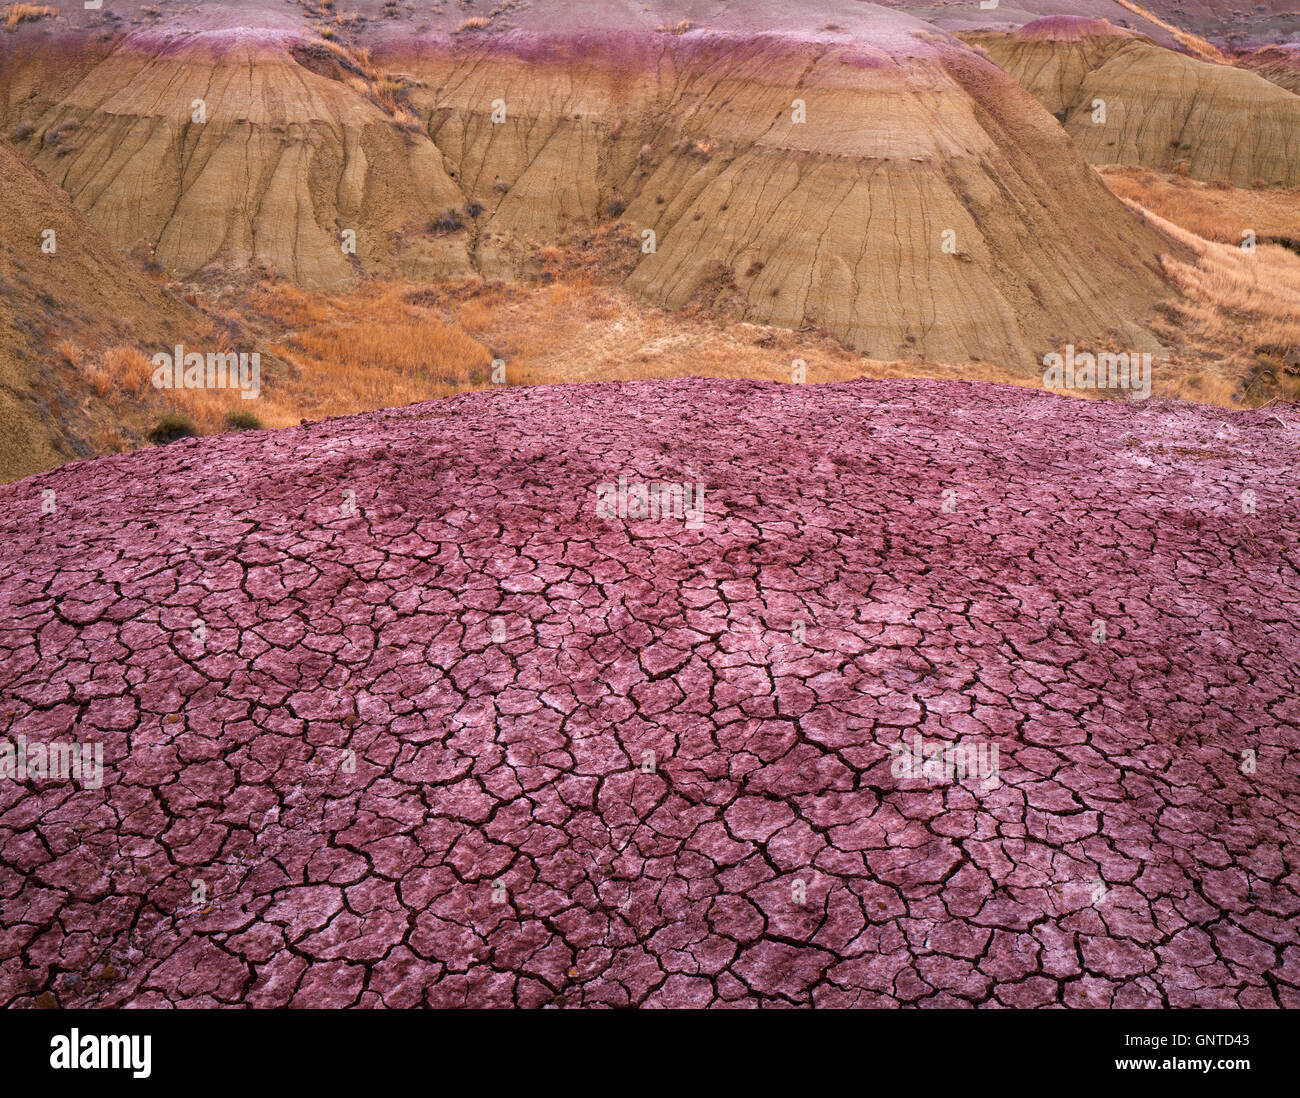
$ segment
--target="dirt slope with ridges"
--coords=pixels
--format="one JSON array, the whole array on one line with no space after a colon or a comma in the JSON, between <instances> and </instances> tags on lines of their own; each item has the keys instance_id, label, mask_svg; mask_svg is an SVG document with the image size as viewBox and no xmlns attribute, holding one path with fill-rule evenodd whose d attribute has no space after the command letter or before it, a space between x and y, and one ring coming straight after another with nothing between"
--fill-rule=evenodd
<instances>
[{"instance_id":1,"label":"dirt slope with ridges","mask_svg":"<svg viewBox=\"0 0 1300 1098\"><path fill-rule=\"evenodd\" d=\"M1255 72L1276 84L1296 94L1300 94L1300 41L1287 45L1266 47L1246 54L1237 59L1237 63Z\"/></svg>"},{"instance_id":2,"label":"dirt slope with ridges","mask_svg":"<svg viewBox=\"0 0 1300 1098\"><path fill-rule=\"evenodd\" d=\"M1155 349L1139 320L1163 292L1155 257L1172 246L1111 197L1032 98L974 52L917 21L867 5L846 6L840 29L807 28L807 14L764 11L765 34L723 5L693 5L714 21L672 34L661 23L679 4L654 9L584 0L557 8L522 9L482 33L374 36L377 61L410 85L406 97L426 132L410 132L337 74L303 59L303 40L278 30L132 31L55 103L35 94L7 101L6 126L30 128L24 148L118 242L156 241L160 261L187 273L207 263L263 259L308 285L334 285L357 269L430 277L476 269L489 276L518 276L536 250L610 217L658 235L653 255L630 248L628 285L654 303L730 305L757 322L820 326L873 357L983 358L1031 370L1056 339ZM474 202L484 208L461 232L429 231L427 222ZM356 262L342 254L339 232L359 224ZM207 102L207 123L189 123L191 101ZM793 100L806 103L807 122L793 122ZM944 230L955 232L955 255L943 252ZM495 102L505 103L505 122L491 121Z\"/></svg>"},{"instance_id":3,"label":"dirt slope with ridges","mask_svg":"<svg viewBox=\"0 0 1300 1098\"><path fill-rule=\"evenodd\" d=\"M1300 184L1300 97L1245 68L1202 61L1163 48L1148 40L1089 21L1056 19L1027 24L1011 35L966 35L1056 116L1089 162L1171 170L1183 163L1195 179L1223 179L1245 188L1259 183L1292 186ZM1093 122L1093 103L1098 99L1106 103L1106 122Z\"/></svg>"},{"instance_id":4,"label":"dirt slope with ridges","mask_svg":"<svg viewBox=\"0 0 1300 1098\"><path fill-rule=\"evenodd\" d=\"M0 233L6 245L0 251L0 481L12 480L94 452L85 444L85 433L96 418L96 398L82 378L58 357L58 345L65 339L169 344L187 339L197 328L196 315L125 261L60 190L22 160L7 143L0 141ZM53 255L42 251L46 230L53 230Z\"/></svg>"},{"instance_id":5,"label":"dirt slope with ridges","mask_svg":"<svg viewBox=\"0 0 1300 1098\"><path fill-rule=\"evenodd\" d=\"M9 741L103 743L101 788L50 780L0 781L0 1005L498 1006L758 1003L827 1005L1300 1006L1300 886L1293 835L1300 820L1300 420L1293 410L1237 412L1158 402L1085 402L1012 387L908 381L812 386L690 380L491 391L298 428L197 440L71 466L0 489L0 731ZM702 526L600 517L597 486L620 478L703 483ZM997 771L960 780L896 772L890 750L917 738L999 750ZM40 515L44 489L56 491L57 513Z\"/></svg>"},{"instance_id":6,"label":"dirt slope with ridges","mask_svg":"<svg viewBox=\"0 0 1300 1098\"><path fill-rule=\"evenodd\" d=\"M95 224L124 248L147 242L162 265L188 275L209 263L238 266L261 259L308 287L338 286L356 270L393 268L393 236L427 216L428 205L454 205L461 195L442 169L442 158L427 137L402 127L357 91L297 63L290 50L305 43L301 36L246 28L170 34L140 30L125 36L54 104L37 97L11 102L7 126L29 136L20 145L52 180L69 192ZM426 254L406 258L420 273L462 275L470 270L460 241L430 242ZM356 263L343 247L344 228L357 233ZM206 122L194 122L194 103L202 101Z\"/></svg>"},{"instance_id":7,"label":"dirt slope with ridges","mask_svg":"<svg viewBox=\"0 0 1300 1098\"><path fill-rule=\"evenodd\" d=\"M431 131L467 189L488 207L477 250L485 272L509 274L511 244L557 233L569 219L595 218L607 201L627 202L623 223L656 232L656 254L641 259L627 283L652 300L675 308L703 292L738 299L747 318L790 326L817 324L876 357L903 357L919 349L944 361L983 356L1032 363L1051 334L1119 329L1159 290L1143 264L1166 244L1114 206L1046 116L979 59L904 24L900 38L850 47L834 41L806 43L776 37L724 40L685 34L629 51L625 42L492 39L450 55L437 51L405 62L437 95L416 90L411 102L434 119ZM496 96L506 98L516 114L492 126L486 110ZM807 105L807 123L793 123L790 105L797 96ZM942 253L943 230L955 232L957 255ZM653 85L629 80L628 73L657 72ZM709 284L719 273L730 281L721 291Z\"/></svg>"}]
</instances>

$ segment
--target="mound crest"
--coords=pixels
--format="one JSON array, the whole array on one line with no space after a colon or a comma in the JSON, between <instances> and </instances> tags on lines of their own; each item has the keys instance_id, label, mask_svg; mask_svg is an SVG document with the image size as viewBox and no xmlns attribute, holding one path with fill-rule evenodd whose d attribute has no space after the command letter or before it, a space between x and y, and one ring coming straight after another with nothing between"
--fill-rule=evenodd
<instances>
[{"instance_id":1,"label":"mound crest","mask_svg":"<svg viewBox=\"0 0 1300 1098\"><path fill-rule=\"evenodd\" d=\"M1025 24L1014 31L1012 37L1020 41L1037 41L1072 42L1098 38L1137 38L1133 31L1115 25L1105 20L1079 16L1058 15L1045 17Z\"/></svg>"},{"instance_id":2,"label":"mound crest","mask_svg":"<svg viewBox=\"0 0 1300 1098\"><path fill-rule=\"evenodd\" d=\"M1287 45L1273 45L1249 53L1240 58L1239 63L1278 85L1294 93L1300 94L1300 43L1292 43Z\"/></svg>"}]
</instances>

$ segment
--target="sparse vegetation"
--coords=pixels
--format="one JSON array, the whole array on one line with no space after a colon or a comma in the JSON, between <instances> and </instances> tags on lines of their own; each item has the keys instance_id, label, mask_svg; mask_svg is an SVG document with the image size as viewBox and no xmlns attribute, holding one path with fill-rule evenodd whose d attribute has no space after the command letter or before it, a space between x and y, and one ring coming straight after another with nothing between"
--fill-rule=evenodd
<instances>
[{"instance_id":1,"label":"sparse vegetation","mask_svg":"<svg viewBox=\"0 0 1300 1098\"><path fill-rule=\"evenodd\" d=\"M1242 189L1220 179L1203 183L1176 175L1141 169L1107 166L1099 169L1109 188L1120 198L1138 203L1145 208L1207 240L1239 245L1244 231L1253 230L1261 242L1272 240L1300 240L1300 188Z\"/></svg>"},{"instance_id":2,"label":"sparse vegetation","mask_svg":"<svg viewBox=\"0 0 1300 1098\"><path fill-rule=\"evenodd\" d=\"M429 225L429 231L436 235L450 235L465 229L464 221L459 210L450 210L431 218Z\"/></svg>"},{"instance_id":3,"label":"sparse vegetation","mask_svg":"<svg viewBox=\"0 0 1300 1098\"><path fill-rule=\"evenodd\" d=\"M263 425L256 415L249 411L236 409L228 413L226 417L226 425L232 430L238 431L257 430L262 429Z\"/></svg>"},{"instance_id":4,"label":"sparse vegetation","mask_svg":"<svg viewBox=\"0 0 1300 1098\"><path fill-rule=\"evenodd\" d=\"M159 419L149 435L150 440L156 444L163 445L188 437L195 437L198 432L196 425L189 417L178 413L168 413Z\"/></svg>"},{"instance_id":5,"label":"sparse vegetation","mask_svg":"<svg viewBox=\"0 0 1300 1098\"><path fill-rule=\"evenodd\" d=\"M42 138L42 143L45 147L58 149L61 154L69 151L66 144L68 137L78 129L80 125L74 120L68 119L55 126L46 130Z\"/></svg>"},{"instance_id":6,"label":"sparse vegetation","mask_svg":"<svg viewBox=\"0 0 1300 1098\"><path fill-rule=\"evenodd\" d=\"M289 367L288 375L265 387L257 409L269 427L315 418L399 405L450 394L469 387L475 370L486 377L493 356L475 338L437 316L431 308L409 297L409 287L402 284L371 283L361 292L333 296L301 290L286 283L266 281L227 303L250 325L280 338L277 352Z\"/></svg>"},{"instance_id":7,"label":"sparse vegetation","mask_svg":"<svg viewBox=\"0 0 1300 1098\"><path fill-rule=\"evenodd\" d=\"M24 3L15 3L0 9L0 17L3 21L6 28L10 30L16 29L20 24L54 18L57 14L54 8L46 5L36 5Z\"/></svg>"},{"instance_id":8,"label":"sparse vegetation","mask_svg":"<svg viewBox=\"0 0 1300 1098\"><path fill-rule=\"evenodd\" d=\"M1253 250L1207 240L1149 211L1132 199L1129 205L1191 251L1194 258L1189 262L1167 255L1162 260L1166 276L1180 294L1162 307L1155 331L1176 350L1175 359L1154 389L1158 394L1225 405L1257 405L1275 399L1300 400L1300 257L1275 245L1259 245ZM1214 363L1212 373L1204 364Z\"/></svg>"}]
</instances>

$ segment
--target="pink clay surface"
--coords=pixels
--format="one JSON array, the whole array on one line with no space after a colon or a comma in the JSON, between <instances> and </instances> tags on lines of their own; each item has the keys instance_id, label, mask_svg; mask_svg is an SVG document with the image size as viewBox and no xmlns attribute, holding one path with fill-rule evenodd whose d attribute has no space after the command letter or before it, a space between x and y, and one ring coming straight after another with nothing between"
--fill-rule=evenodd
<instances>
[{"instance_id":1,"label":"pink clay surface","mask_svg":"<svg viewBox=\"0 0 1300 1098\"><path fill-rule=\"evenodd\" d=\"M1092 402L985 384L900 381L814 386L691 380L498 390L280 431L222 436L75 464L0 489L0 739L103 742L104 784L0 778L0 1005L700 1005L713 1004L1300 1005L1296 831L1300 818L1300 471L1300 419L1293 410L1241 412L1158 402ZM595 486L619 479L703 482L705 525L598 517ZM999 784L894 777L889 747L916 736L999 747Z\"/></svg>"}]
</instances>

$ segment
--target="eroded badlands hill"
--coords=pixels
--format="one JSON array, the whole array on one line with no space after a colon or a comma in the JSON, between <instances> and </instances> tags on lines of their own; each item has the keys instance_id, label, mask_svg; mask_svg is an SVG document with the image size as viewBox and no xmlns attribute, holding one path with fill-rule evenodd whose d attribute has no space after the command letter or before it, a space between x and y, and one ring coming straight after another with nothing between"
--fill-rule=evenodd
<instances>
[{"instance_id":1,"label":"eroded badlands hill","mask_svg":"<svg viewBox=\"0 0 1300 1098\"><path fill-rule=\"evenodd\" d=\"M1169 48L1199 48L1200 43L1190 42L1184 31L1217 44L1254 45L1283 41L1300 29L1300 2L1296 0L1262 0L1246 5L1236 0L1130 0L1002 0L993 8L982 11L977 3L927 3L923 0L884 0L890 6L900 6L946 29L1012 29L1041 17L1062 16L1101 19L1118 26L1130 28Z\"/></svg>"},{"instance_id":2,"label":"eroded badlands hill","mask_svg":"<svg viewBox=\"0 0 1300 1098\"><path fill-rule=\"evenodd\" d=\"M995 361L1029 370L1057 339L1156 349L1141 320L1165 289L1157 273L1159 253L1174 247L1113 198L1036 100L976 52L912 17L844 0L818 15L773 6L754 18L722 5L575 3L508 8L482 28L446 12L415 33L278 18L265 27L206 12L192 30L172 20L122 31L114 24L90 39L44 24L1 37L0 119L28 155L122 247L149 244L162 264L183 273L262 260L309 286L335 286L358 271L430 279L472 273L512 278L535 270L537 251L613 221L625 228L625 284L653 303L726 305L761 323L821 327L872 357Z\"/></svg>"},{"instance_id":3,"label":"eroded badlands hill","mask_svg":"<svg viewBox=\"0 0 1300 1098\"><path fill-rule=\"evenodd\" d=\"M1026 24L1010 35L967 35L1060 119L1075 144L1090 162L1173 170L1181 165L1196 179L1224 179L1238 186L1300 184L1300 95L1247 68L1199 60L1161 47L1147 39L1099 20L1056 17ZM1105 104L1105 119L1095 113L1098 100Z\"/></svg>"},{"instance_id":4,"label":"eroded badlands hill","mask_svg":"<svg viewBox=\"0 0 1300 1098\"><path fill-rule=\"evenodd\" d=\"M5 741L103 743L103 786L0 779L0 1004L474 1005L787 1003L848 1004L1300 1005L1300 891L1294 842L1299 810L1300 421L1293 411L1234 413L1179 404L1094 402L970 383L878 382L815 387L694 380L494 391L277 432L215 438L77 464L0 489L0 729ZM702 525L600 516L597 486L620 479L704 484ZM908 777L893 770L891 750L917 738L998 752L996 776Z\"/></svg>"},{"instance_id":5,"label":"eroded badlands hill","mask_svg":"<svg viewBox=\"0 0 1300 1098\"><path fill-rule=\"evenodd\" d=\"M0 249L0 479L11 480L93 452L84 442L95 420L96 392L70 365L59 360L57 348L66 339L125 340L164 344L184 340L200 328L200 317L128 264L64 194L0 140L0 199L4 247Z\"/></svg>"}]
</instances>

